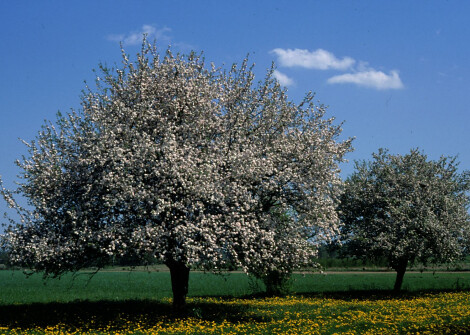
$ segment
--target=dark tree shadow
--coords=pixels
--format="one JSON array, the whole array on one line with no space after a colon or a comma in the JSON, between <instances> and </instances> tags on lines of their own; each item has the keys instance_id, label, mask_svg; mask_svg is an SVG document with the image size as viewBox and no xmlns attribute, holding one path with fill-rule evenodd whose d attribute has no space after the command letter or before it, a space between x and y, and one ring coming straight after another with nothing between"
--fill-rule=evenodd
<instances>
[{"instance_id":1,"label":"dark tree shadow","mask_svg":"<svg viewBox=\"0 0 470 335\"><path fill-rule=\"evenodd\" d=\"M225 320L233 322L256 321L252 315L248 316L248 305L231 305L215 303L189 303L184 311L174 311L170 303L148 300L128 300L126 301L78 301L63 303L39 303L15 305L0 305L0 327L27 329L38 327L43 328L60 324L66 324L68 328L85 330L102 329L112 325L114 330L125 329L126 322L134 322L152 327L160 321L170 322L175 319L185 317L193 317L205 320L219 322Z\"/></svg>"},{"instance_id":2,"label":"dark tree shadow","mask_svg":"<svg viewBox=\"0 0 470 335\"><path fill-rule=\"evenodd\" d=\"M219 323L225 320L234 323L251 321L252 322L268 322L269 317L263 316L257 316L252 313L249 299L270 297L265 294L253 294L236 298L243 301L247 299L246 303L228 304L223 302L235 298L230 296L216 297L222 302L190 302L183 311L174 311L171 303L154 300L97 301L83 301L22 304L0 305L0 327L23 329L29 329L38 327L43 329L49 326L64 325L71 330L98 330L106 328L110 331L116 330L127 329L127 322L138 324L143 327L151 328L161 321L170 323L176 319L190 317ZM344 300L374 300L399 299L411 299L425 295L429 293L457 292L460 290L438 290L406 291L396 292L392 290L355 290L357 291L333 292L310 292L298 294L298 296ZM453 333L460 334L460 328L456 325Z\"/></svg>"}]
</instances>

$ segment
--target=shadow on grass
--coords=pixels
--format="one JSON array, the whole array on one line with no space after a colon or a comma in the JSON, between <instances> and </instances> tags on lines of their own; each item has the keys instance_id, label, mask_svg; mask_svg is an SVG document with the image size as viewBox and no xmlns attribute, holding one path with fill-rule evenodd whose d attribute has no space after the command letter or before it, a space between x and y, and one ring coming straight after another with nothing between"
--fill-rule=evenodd
<instances>
[{"instance_id":1,"label":"shadow on grass","mask_svg":"<svg viewBox=\"0 0 470 335\"><path fill-rule=\"evenodd\" d=\"M15 305L6 305L0 306L0 327L27 329L38 327L43 329L47 327L61 324L73 329L90 329L88 330L107 328L110 324L115 329L125 328L127 322L136 323L143 325L153 326L159 322L171 322L176 319L184 317L193 317L210 321L220 322L224 320L235 322L247 320L256 321L251 314L248 318L247 311L250 306L238 305L234 306L214 303L188 303L187 307L184 312L174 312L170 303L148 300L128 300L124 301L78 301L62 303L55 302L47 303L38 303Z\"/></svg>"},{"instance_id":2,"label":"shadow on grass","mask_svg":"<svg viewBox=\"0 0 470 335\"><path fill-rule=\"evenodd\" d=\"M190 317L219 323L224 320L235 323L249 321L253 322L266 321L266 316L257 316L251 312L249 299L260 299L270 297L265 294L254 294L236 298L242 300L247 299L246 304L234 304L194 302L188 303L186 310L178 313L174 312L170 303L153 300L96 301L83 301L22 304L0 305L0 327L27 329L38 327L42 329L60 324L66 325L68 329L89 330L97 330L106 328L111 331L121 329L126 329L127 322L151 327L160 322L170 323L176 319ZM395 292L390 290L352 290L341 292L314 292L291 294L305 297L335 299L348 301L353 300L376 300L399 299L410 299L429 294L435 294L447 292L459 292L459 290L440 290L406 291ZM232 300L231 296L218 296L222 300Z\"/></svg>"}]
</instances>

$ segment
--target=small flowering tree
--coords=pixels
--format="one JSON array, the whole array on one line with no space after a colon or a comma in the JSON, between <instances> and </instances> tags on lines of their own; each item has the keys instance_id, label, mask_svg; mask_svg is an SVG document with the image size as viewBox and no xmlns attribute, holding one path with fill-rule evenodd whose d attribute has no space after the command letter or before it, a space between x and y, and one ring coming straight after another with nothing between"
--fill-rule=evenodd
<instances>
[{"instance_id":1,"label":"small flowering tree","mask_svg":"<svg viewBox=\"0 0 470 335\"><path fill-rule=\"evenodd\" d=\"M89 266L104 266L112 256L129 254L147 259L152 257L165 263L170 269L175 307L184 306L187 289L190 268L223 269L230 263L260 277L270 272L289 273L295 268L309 264L316 251L314 240L328 239L338 231L338 221L334 206L340 184L338 164L350 149L350 141L339 142L340 127L333 125L333 119L324 119L325 108L313 106L311 94L299 105L290 102L270 71L264 81L257 84L246 60L239 66L235 65L228 71L206 66L202 58L194 53L187 56L173 55L169 49L163 57L145 42L134 63L123 53L123 67L114 71L101 66L102 76L97 78L97 88L84 93L81 111L58 116L57 122L45 125L34 142L27 143L30 155L17 163L22 170L20 186L13 191L2 188L4 199L20 214L21 222L11 224L3 238L13 262L50 275L57 275ZM27 198L30 210L22 208L14 201L15 192Z\"/></svg>"},{"instance_id":2,"label":"small flowering tree","mask_svg":"<svg viewBox=\"0 0 470 335\"><path fill-rule=\"evenodd\" d=\"M344 224L343 230L350 252L359 256L368 257L372 255L386 258L397 274L394 290L400 290L407 266L416 262L451 262L461 256L467 245L470 229L469 204L470 176L469 171L458 174L456 159L443 157L436 161L431 161L416 149L404 156L388 154L386 150L381 149L378 153L373 155L373 162L356 162L356 171L347 179L339 208L339 215Z\"/></svg>"}]
</instances>

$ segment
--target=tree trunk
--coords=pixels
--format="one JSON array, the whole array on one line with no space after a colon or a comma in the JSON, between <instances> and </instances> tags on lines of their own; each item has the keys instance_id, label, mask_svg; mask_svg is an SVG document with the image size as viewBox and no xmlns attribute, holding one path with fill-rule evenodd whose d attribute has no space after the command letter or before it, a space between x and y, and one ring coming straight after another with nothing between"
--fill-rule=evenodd
<instances>
[{"instance_id":1,"label":"tree trunk","mask_svg":"<svg viewBox=\"0 0 470 335\"><path fill-rule=\"evenodd\" d=\"M401 288L406 270L407 264L409 262L405 261L403 261L397 265L395 268L397 275L394 287L394 291L397 292L399 292Z\"/></svg>"},{"instance_id":2,"label":"tree trunk","mask_svg":"<svg viewBox=\"0 0 470 335\"><path fill-rule=\"evenodd\" d=\"M184 310L186 303L186 296L188 292L189 274L190 270L184 263L176 261L171 260L166 262L166 266L167 265L170 271L172 287L173 297L173 306L175 310L179 311Z\"/></svg>"}]
</instances>

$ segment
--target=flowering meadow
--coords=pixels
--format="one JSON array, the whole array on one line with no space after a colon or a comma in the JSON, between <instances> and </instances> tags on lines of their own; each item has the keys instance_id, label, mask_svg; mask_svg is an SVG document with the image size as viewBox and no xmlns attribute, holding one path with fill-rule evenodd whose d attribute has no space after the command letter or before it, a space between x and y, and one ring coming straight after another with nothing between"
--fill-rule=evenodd
<instances>
[{"instance_id":1,"label":"flowering meadow","mask_svg":"<svg viewBox=\"0 0 470 335\"><path fill-rule=\"evenodd\" d=\"M394 273L364 273L294 274L291 285L291 295L287 297L263 297L255 282L241 272L220 275L198 272L192 273L190 283L191 293L187 300L187 312L176 314L172 312L169 272L121 271L100 272L90 279L85 273L76 277L70 275L57 279L42 280L40 273L25 277L21 271L0 271L0 334L380 334L414 333L427 334L465 334L470 327L470 276L467 272L409 273L405 276L405 290L399 294L392 294L389 289L393 287Z\"/></svg>"},{"instance_id":2,"label":"flowering meadow","mask_svg":"<svg viewBox=\"0 0 470 335\"><path fill-rule=\"evenodd\" d=\"M0 332L6 334L101 334L105 333L120 334L401 334L465 334L470 328L470 292L427 293L397 297L381 295L355 298L289 296L268 298L223 298L205 297L188 299L188 313L182 316L172 314L170 300L166 299L153 306L154 310L149 310L145 313L133 313L124 311L113 318L106 318L101 314L82 317L78 315L66 315L67 321L53 324L32 325L25 327L1 327ZM151 309L149 301L141 303ZM57 314L63 314L67 311L57 310Z\"/></svg>"}]
</instances>

